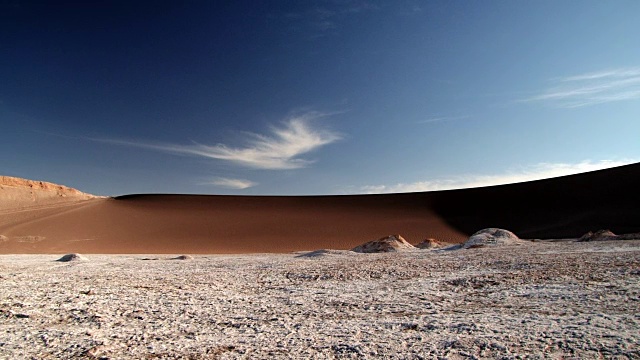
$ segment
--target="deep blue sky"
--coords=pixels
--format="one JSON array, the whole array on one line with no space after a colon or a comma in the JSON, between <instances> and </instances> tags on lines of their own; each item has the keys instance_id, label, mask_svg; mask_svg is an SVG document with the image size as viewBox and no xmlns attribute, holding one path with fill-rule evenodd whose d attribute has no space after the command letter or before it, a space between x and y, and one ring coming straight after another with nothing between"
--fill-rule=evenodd
<instances>
[{"instance_id":1,"label":"deep blue sky","mask_svg":"<svg viewBox=\"0 0 640 360\"><path fill-rule=\"evenodd\" d=\"M0 174L62 183L94 194L111 195L134 193L325 194L414 191L486 185L548 177L640 161L640 1L227 1L124 2L34 1L0 1Z\"/></svg>"}]
</instances>

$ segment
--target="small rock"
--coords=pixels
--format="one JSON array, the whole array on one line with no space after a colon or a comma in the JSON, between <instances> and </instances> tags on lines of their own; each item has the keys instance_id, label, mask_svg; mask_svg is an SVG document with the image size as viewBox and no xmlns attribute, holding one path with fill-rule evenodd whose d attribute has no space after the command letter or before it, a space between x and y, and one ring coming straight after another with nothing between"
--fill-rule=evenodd
<instances>
[{"instance_id":1,"label":"small rock","mask_svg":"<svg viewBox=\"0 0 640 360\"><path fill-rule=\"evenodd\" d=\"M108 348L104 345L98 345L93 347L86 351L84 355L87 356L95 358L104 359L108 359L108 357L104 356L104 352L106 352Z\"/></svg>"}]
</instances>

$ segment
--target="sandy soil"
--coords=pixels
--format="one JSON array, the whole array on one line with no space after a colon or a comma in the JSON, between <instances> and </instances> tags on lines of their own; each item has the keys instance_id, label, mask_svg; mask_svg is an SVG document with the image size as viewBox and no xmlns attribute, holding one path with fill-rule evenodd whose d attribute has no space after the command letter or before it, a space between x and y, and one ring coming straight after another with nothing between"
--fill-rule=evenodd
<instances>
[{"instance_id":1,"label":"sandy soil","mask_svg":"<svg viewBox=\"0 0 640 360\"><path fill-rule=\"evenodd\" d=\"M640 241L607 242L535 242L522 245L451 251L417 250L403 253L359 254L343 251L317 252L308 256L297 254L195 256L192 260L168 260L168 255L87 255L88 261L62 263L53 261L61 255L2 255L0 263L0 358L69 359L73 358L114 359L305 358L472 359L476 358L585 359L594 358L639 359L640 351Z\"/></svg>"}]
</instances>

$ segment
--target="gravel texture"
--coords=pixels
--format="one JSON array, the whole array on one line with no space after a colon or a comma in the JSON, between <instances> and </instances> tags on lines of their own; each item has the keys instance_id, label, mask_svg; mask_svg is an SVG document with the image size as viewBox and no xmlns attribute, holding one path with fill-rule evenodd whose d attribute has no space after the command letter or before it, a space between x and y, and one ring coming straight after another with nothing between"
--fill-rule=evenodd
<instances>
[{"instance_id":1,"label":"gravel texture","mask_svg":"<svg viewBox=\"0 0 640 360\"><path fill-rule=\"evenodd\" d=\"M418 250L398 253L358 254L346 251L322 251L311 254L195 256L189 261L172 261L165 255L85 255L87 262L56 263L60 255L0 255L0 358L72 359L233 359L299 358L474 359L539 359L640 358L640 240L603 242L535 242L518 245L450 251Z\"/></svg>"}]
</instances>

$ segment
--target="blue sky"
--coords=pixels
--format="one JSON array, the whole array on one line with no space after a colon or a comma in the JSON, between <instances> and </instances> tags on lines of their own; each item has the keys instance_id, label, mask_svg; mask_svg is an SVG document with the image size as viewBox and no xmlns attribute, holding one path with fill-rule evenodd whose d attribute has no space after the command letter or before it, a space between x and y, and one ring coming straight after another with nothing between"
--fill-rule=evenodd
<instances>
[{"instance_id":1,"label":"blue sky","mask_svg":"<svg viewBox=\"0 0 640 360\"><path fill-rule=\"evenodd\" d=\"M132 2L1 2L0 11L0 174L56 182L101 195L140 193L269 194L338 194L435 190L518 182L640 162L640 1L326 1Z\"/></svg>"}]
</instances>

